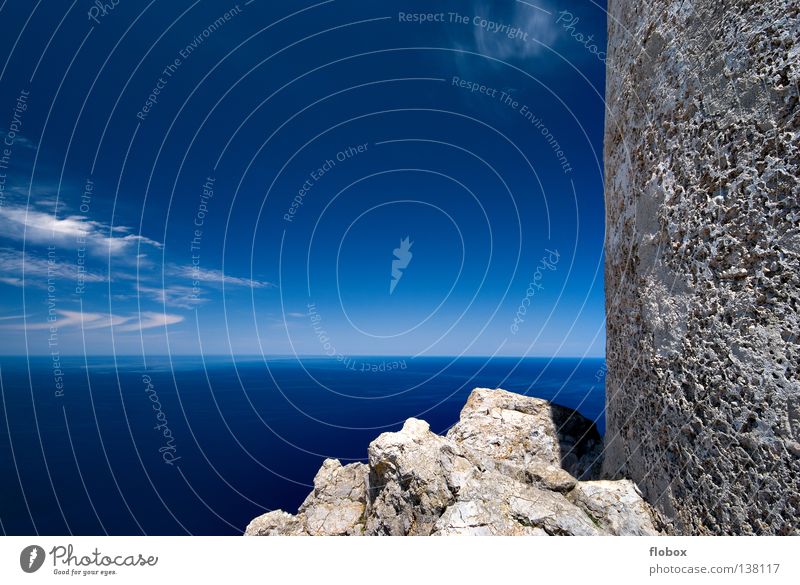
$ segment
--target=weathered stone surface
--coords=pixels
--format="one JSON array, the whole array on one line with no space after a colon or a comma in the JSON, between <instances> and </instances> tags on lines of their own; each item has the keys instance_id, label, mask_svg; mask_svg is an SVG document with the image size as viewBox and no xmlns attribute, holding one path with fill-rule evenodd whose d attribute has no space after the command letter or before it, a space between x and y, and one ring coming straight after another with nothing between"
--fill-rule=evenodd
<instances>
[{"instance_id":1,"label":"weathered stone surface","mask_svg":"<svg viewBox=\"0 0 800 585\"><path fill-rule=\"evenodd\" d=\"M630 476L679 533L752 534L796 534L800 528L800 344L800 197L800 4L794 0L610 1L605 152L606 185L607 423L605 470L609 477Z\"/></svg>"},{"instance_id":2,"label":"weathered stone surface","mask_svg":"<svg viewBox=\"0 0 800 585\"><path fill-rule=\"evenodd\" d=\"M600 528L613 535L654 535L658 533L648 506L642 499L641 495L634 483L629 480L619 480L617 481L595 481L579 482L569 494L569 499L588 514Z\"/></svg>"},{"instance_id":3,"label":"weathered stone surface","mask_svg":"<svg viewBox=\"0 0 800 585\"><path fill-rule=\"evenodd\" d=\"M561 467L578 477L591 475L594 467L599 464L602 444L598 431L593 423L572 410L551 404L544 400L501 390L477 388L471 394L461 413L460 420L448 433L448 437L460 445L474 462L488 469L502 468L508 473L515 469L524 475L529 464L534 461L544 462Z\"/></svg>"},{"instance_id":4,"label":"weathered stone surface","mask_svg":"<svg viewBox=\"0 0 800 585\"><path fill-rule=\"evenodd\" d=\"M578 480L564 469L548 463L538 461L534 461L529 463L525 470L525 478L529 482L549 490L560 492L570 492L576 485Z\"/></svg>"},{"instance_id":5,"label":"weathered stone surface","mask_svg":"<svg viewBox=\"0 0 800 585\"><path fill-rule=\"evenodd\" d=\"M369 449L371 513L366 527L370 534L407 535L429 534L442 512L453 500L453 495L473 467L447 439L430 432L427 422L409 418L400 432L383 434L370 444Z\"/></svg>"},{"instance_id":6,"label":"weathered stone surface","mask_svg":"<svg viewBox=\"0 0 800 585\"><path fill-rule=\"evenodd\" d=\"M326 459L314 480L314 489L301 506L298 513L305 518L305 531L310 534L347 535L355 535L363 533L367 495L367 479L368 467L360 462L343 466L337 459Z\"/></svg>"},{"instance_id":7,"label":"weathered stone surface","mask_svg":"<svg viewBox=\"0 0 800 585\"><path fill-rule=\"evenodd\" d=\"M294 516L276 510L253 520L246 530L247 535L303 534L360 535L428 535L433 534L540 535L655 534L650 510L630 482L579 481L560 465L566 461L574 469L587 470L586 456L596 459L599 442L594 425L579 414L538 399L499 390L474 389L459 421L445 437L432 433L424 420L408 419L400 432L382 434L368 446L369 463L343 466L337 460L326 460L315 478L314 489Z\"/></svg>"},{"instance_id":8,"label":"weathered stone surface","mask_svg":"<svg viewBox=\"0 0 800 585\"><path fill-rule=\"evenodd\" d=\"M434 535L460 534L543 535L596 535L602 533L585 512L566 499L563 494L546 490L517 481L494 471L476 472L465 483L458 494L457 499L443 514L436 525Z\"/></svg>"},{"instance_id":9,"label":"weathered stone surface","mask_svg":"<svg viewBox=\"0 0 800 585\"><path fill-rule=\"evenodd\" d=\"M364 527L367 498L367 480L368 468L365 464L357 463L342 466L338 460L327 458L314 479L314 489L300 507L296 517L279 510L270 512L255 519L248 525L245 534L262 536L279 534L292 535L358 535L364 533Z\"/></svg>"},{"instance_id":10,"label":"weathered stone surface","mask_svg":"<svg viewBox=\"0 0 800 585\"><path fill-rule=\"evenodd\" d=\"M251 536L297 535L307 534L304 530L301 519L297 517L280 510L276 510L257 517L250 522L245 530L245 534Z\"/></svg>"}]
</instances>

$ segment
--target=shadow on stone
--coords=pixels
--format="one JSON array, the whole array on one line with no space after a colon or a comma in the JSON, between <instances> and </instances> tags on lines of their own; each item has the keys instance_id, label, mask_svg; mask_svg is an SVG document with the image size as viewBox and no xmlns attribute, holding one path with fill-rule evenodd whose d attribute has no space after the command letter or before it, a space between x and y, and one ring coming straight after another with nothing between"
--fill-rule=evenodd
<instances>
[{"instance_id":1,"label":"shadow on stone","mask_svg":"<svg viewBox=\"0 0 800 585\"><path fill-rule=\"evenodd\" d=\"M458 422L443 436L432 433L427 422L410 417L400 431L380 434L368 447L369 463L355 463L344 466L337 460L326 460L314 481L314 489L294 516L277 510L254 519L245 530L250 535L658 535L650 509L630 480L594 481L602 452L602 441L594 423L574 411L544 400L499 389L475 388L463 408Z\"/></svg>"},{"instance_id":2,"label":"shadow on stone","mask_svg":"<svg viewBox=\"0 0 800 585\"><path fill-rule=\"evenodd\" d=\"M562 468L580 480L588 480L599 479L602 467L603 447L602 439L595 423L581 415L577 411L551 403L550 407L551 419L560 447L560 463Z\"/></svg>"}]
</instances>

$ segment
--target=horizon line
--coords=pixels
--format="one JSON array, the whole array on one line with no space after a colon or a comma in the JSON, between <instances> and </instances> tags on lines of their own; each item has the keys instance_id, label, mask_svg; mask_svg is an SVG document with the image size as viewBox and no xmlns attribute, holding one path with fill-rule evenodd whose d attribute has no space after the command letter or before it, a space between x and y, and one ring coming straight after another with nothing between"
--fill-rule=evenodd
<instances>
[{"instance_id":1,"label":"horizon line","mask_svg":"<svg viewBox=\"0 0 800 585\"><path fill-rule=\"evenodd\" d=\"M126 353L110 354L100 353L93 354L71 353L60 353L59 357L116 357L120 358L139 357L200 357L253 358L267 359L284 358L294 359L299 358L315 358L339 361L336 357L323 354L277 354L265 355L261 354L197 353L171 353L138 354ZM414 359L437 358L473 358L492 359L501 358L524 359L530 358L545 359L605 359L606 355L568 356L536 355L468 355L438 354L419 356L415 357L402 354L350 354L345 358L391 358ZM7 357L21 358L26 357L52 357L51 353L10 354L0 353L0 358Z\"/></svg>"}]
</instances>

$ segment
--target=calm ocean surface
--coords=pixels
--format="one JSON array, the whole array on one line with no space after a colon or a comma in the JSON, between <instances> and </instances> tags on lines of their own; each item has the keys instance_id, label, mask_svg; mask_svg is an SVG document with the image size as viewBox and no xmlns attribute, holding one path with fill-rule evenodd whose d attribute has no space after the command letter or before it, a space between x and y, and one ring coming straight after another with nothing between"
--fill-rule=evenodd
<instances>
[{"instance_id":1,"label":"calm ocean surface","mask_svg":"<svg viewBox=\"0 0 800 585\"><path fill-rule=\"evenodd\" d=\"M422 358L418 359L359 357L346 364L324 358L292 359L166 358L112 358L63 358L55 365L51 358L0 357L2 395L0 410L0 529L7 534L239 534L253 516L278 507L294 512L308 492L314 475L324 457L337 457L345 463L365 459L368 443L381 432L397 430L411 415L428 421L435 432L443 432L454 423L472 387L498 387L552 400L597 421L604 433L604 361L600 359Z\"/></svg>"}]
</instances>

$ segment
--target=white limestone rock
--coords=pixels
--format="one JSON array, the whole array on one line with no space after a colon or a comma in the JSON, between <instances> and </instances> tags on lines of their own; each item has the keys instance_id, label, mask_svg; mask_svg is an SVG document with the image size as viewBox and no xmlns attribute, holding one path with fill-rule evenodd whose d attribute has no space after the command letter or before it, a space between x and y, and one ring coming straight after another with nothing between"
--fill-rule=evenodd
<instances>
[{"instance_id":1,"label":"white limestone rock","mask_svg":"<svg viewBox=\"0 0 800 585\"><path fill-rule=\"evenodd\" d=\"M412 534L429 534L441 514L453 500L454 494L470 471L472 466L448 440L431 432L426 422L412 418L407 420L401 431L396 433L384 433L369 445L371 513L367 522L368 533L393 535Z\"/></svg>"},{"instance_id":2,"label":"white limestone rock","mask_svg":"<svg viewBox=\"0 0 800 585\"><path fill-rule=\"evenodd\" d=\"M596 481L578 482L573 490L568 494L568 498L591 517L599 527L613 535L655 535L659 533L654 524L650 509L643 499L637 487L632 481L624 479L613 481L602 480Z\"/></svg>"},{"instance_id":3,"label":"white limestone rock","mask_svg":"<svg viewBox=\"0 0 800 585\"><path fill-rule=\"evenodd\" d=\"M363 535L367 497L367 479L368 467L360 462L343 466L337 459L326 459L314 480L314 489L300 507L296 517L280 510L270 512L254 519L248 526L244 534L261 536L268 535Z\"/></svg>"},{"instance_id":4,"label":"white limestone rock","mask_svg":"<svg viewBox=\"0 0 800 585\"><path fill-rule=\"evenodd\" d=\"M552 404L544 400L497 389L476 388L472 392L460 415L460 421L449 431L447 436L462 447L473 462L488 469L501 468L507 472L524 475L531 462L545 463L562 468L579 477L592 476L600 462L601 440L594 423L572 410Z\"/></svg>"},{"instance_id":5,"label":"white limestone rock","mask_svg":"<svg viewBox=\"0 0 800 585\"><path fill-rule=\"evenodd\" d=\"M253 520L245 531L249 535L558 535L657 534L650 509L630 481L580 481L563 467L585 475L596 471L601 444L593 423L575 412L538 399L503 390L474 389L457 423L445 437L432 433L427 422L410 418L399 432L383 433L368 446L368 464L358 463L342 466L338 460L326 459L314 480L314 488L295 516L276 510Z\"/></svg>"}]
</instances>

